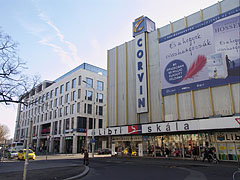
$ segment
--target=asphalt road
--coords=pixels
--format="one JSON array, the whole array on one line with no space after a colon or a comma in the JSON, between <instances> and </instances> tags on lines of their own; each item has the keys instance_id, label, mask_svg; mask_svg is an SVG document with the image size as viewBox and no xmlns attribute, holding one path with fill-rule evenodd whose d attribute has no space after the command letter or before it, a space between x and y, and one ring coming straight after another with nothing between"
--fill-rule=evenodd
<instances>
[{"instance_id":1,"label":"asphalt road","mask_svg":"<svg viewBox=\"0 0 240 180\"><path fill-rule=\"evenodd\" d=\"M206 162L183 160L152 159L134 158L103 158L91 160L89 165L90 169L89 173L81 179L84 180L122 180L171 180L231 180L233 172L237 169L237 163L227 163L213 164Z\"/></svg>"},{"instance_id":2,"label":"asphalt road","mask_svg":"<svg viewBox=\"0 0 240 180\"><path fill-rule=\"evenodd\" d=\"M80 180L231 180L233 172L237 170L238 163L220 162L220 164L213 164L206 162L187 160L162 159L129 157L128 158L106 157L97 157L89 160L90 164L89 163L90 172ZM44 157L39 157L39 160L31 161L30 160L27 178L29 180L59 180L75 176L80 174L84 171L84 167L82 164L82 157L76 156L51 156L50 160L46 161ZM22 179L24 163L24 161L19 161L12 161L0 163L0 180L15 180Z\"/></svg>"}]
</instances>

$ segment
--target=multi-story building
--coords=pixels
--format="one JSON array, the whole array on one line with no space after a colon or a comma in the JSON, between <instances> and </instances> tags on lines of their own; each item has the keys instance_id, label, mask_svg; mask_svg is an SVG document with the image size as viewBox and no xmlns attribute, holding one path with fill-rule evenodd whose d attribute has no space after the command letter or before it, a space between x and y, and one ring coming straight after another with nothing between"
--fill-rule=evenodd
<instances>
[{"instance_id":1,"label":"multi-story building","mask_svg":"<svg viewBox=\"0 0 240 180\"><path fill-rule=\"evenodd\" d=\"M140 17L133 22L133 33L134 39L111 49L108 51L107 104L106 128L95 130L95 136L111 136L112 153L116 150L120 154L130 148L140 156L163 156L168 152L170 156L180 156L184 158L190 158L195 151L199 157L205 148L215 148L219 159L235 161L240 158L240 74L239 17L240 9L239 0L224 0L207 8L173 22L165 26L155 29L155 24L146 17Z\"/></svg>"},{"instance_id":2,"label":"multi-story building","mask_svg":"<svg viewBox=\"0 0 240 180\"><path fill-rule=\"evenodd\" d=\"M32 130L31 137L30 146L38 151L46 150L46 148L49 148L49 152L70 153L75 153L79 152L88 145L90 147L91 141L90 137L86 142L86 133L88 129L103 128L107 125L105 124L106 98L106 70L100 68L86 63L84 63L60 77L54 81L44 81L23 96L23 100L24 104L19 104L15 130L14 141L19 141L24 142L25 147L29 131ZM106 144L106 142L98 141L95 147L98 148L102 146L101 143Z\"/></svg>"}]
</instances>

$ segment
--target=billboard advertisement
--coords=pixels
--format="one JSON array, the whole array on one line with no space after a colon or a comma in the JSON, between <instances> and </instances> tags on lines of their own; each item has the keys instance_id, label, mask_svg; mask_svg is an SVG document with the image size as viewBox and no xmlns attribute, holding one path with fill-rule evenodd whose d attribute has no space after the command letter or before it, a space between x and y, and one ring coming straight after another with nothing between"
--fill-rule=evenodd
<instances>
[{"instance_id":1,"label":"billboard advertisement","mask_svg":"<svg viewBox=\"0 0 240 180\"><path fill-rule=\"evenodd\" d=\"M160 59L162 94L164 96L183 92L222 85L232 83L240 82L240 7L237 8L187 28L159 39Z\"/></svg>"}]
</instances>

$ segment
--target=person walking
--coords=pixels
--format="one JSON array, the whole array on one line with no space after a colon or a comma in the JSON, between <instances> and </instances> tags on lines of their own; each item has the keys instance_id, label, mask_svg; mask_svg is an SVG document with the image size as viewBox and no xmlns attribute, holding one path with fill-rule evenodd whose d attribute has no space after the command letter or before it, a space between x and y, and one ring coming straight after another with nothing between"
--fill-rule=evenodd
<instances>
[{"instance_id":1,"label":"person walking","mask_svg":"<svg viewBox=\"0 0 240 180\"><path fill-rule=\"evenodd\" d=\"M208 156L209 156L209 152L207 148L205 148L204 151L204 156L202 161L203 161L204 163L205 159L209 159Z\"/></svg>"},{"instance_id":2,"label":"person walking","mask_svg":"<svg viewBox=\"0 0 240 180\"><path fill-rule=\"evenodd\" d=\"M87 166L89 165L89 157L88 152L85 148L84 153L84 159L83 164Z\"/></svg>"},{"instance_id":3,"label":"person walking","mask_svg":"<svg viewBox=\"0 0 240 180\"><path fill-rule=\"evenodd\" d=\"M193 150L193 157L194 161L197 160L197 154L198 156L197 147L194 147Z\"/></svg>"}]
</instances>

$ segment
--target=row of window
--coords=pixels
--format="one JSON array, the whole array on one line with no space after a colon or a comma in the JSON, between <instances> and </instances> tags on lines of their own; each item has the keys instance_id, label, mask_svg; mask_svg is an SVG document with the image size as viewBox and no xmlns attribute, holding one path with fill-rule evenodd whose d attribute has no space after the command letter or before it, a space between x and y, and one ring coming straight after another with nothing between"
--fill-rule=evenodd
<instances>
[{"instance_id":1,"label":"row of window","mask_svg":"<svg viewBox=\"0 0 240 180\"><path fill-rule=\"evenodd\" d=\"M36 115L37 113L44 112L44 110L50 110L54 108L52 107L56 107L61 105L66 104L70 102L70 95L69 93L64 96L66 97L61 96L61 97L55 99L54 101L52 100L41 105L42 106L35 107L35 108L25 112L23 112L23 118L33 116L34 113ZM78 89L78 96L76 97L76 90L71 93L71 101L76 101L76 99L77 98L80 99L81 95L81 89ZM87 100L92 101L93 99L92 91L87 91L86 89L85 96L85 100ZM101 93L96 93L96 102L103 103L103 94Z\"/></svg>"},{"instance_id":2,"label":"row of window","mask_svg":"<svg viewBox=\"0 0 240 180\"><path fill-rule=\"evenodd\" d=\"M53 124L53 130L52 135L54 135L68 133L70 132L70 130L74 129L74 117L70 118L72 119L68 118L63 120L55 121ZM41 134L43 135L50 134L50 123L49 126L45 127L43 126L45 125L39 125L33 126L32 136L38 136L39 127L42 126L42 130ZM77 121L77 129L80 128L85 128L86 130L86 120L88 118L78 118ZM89 118L89 124L88 129L95 129L97 124L96 123L97 119ZM16 135L17 135L18 138L20 134L21 138L24 138L25 136L25 132L27 135L28 131L28 128L18 130ZM98 119L98 128L103 128L103 119ZM85 122L78 122L80 121L85 121ZM62 129L63 127L63 131L62 133ZM71 124L70 122L71 120Z\"/></svg>"},{"instance_id":3,"label":"row of window","mask_svg":"<svg viewBox=\"0 0 240 180\"><path fill-rule=\"evenodd\" d=\"M23 108L23 110L24 110L31 107L31 106L43 103L47 100L53 98L54 96L52 95L55 95L55 97L59 95L59 90L60 88L60 93L61 95L64 91L65 90L66 92L70 90L70 81L69 81L64 84L63 83L60 87L56 87L55 90L52 90L41 96L37 98L36 99L29 102L27 106L26 104ZM93 79L87 77L85 82L87 88L93 88ZM97 80L97 90L102 91L104 90L104 82ZM75 78L73 79L72 80L71 85L72 89L76 88L76 83L77 79ZM78 85L81 85L81 76L79 76L78 79ZM74 92L76 93L77 92L73 91ZM64 87L65 85L65 89ZM78 93L79 95L79 92Z\"/></svg>"},{"instance_id":4,"label":"row of window","mask_svg":"<svg viewBox=\"0 0 240 180\"><path fill-rule=\"evenodd\" d=\"M48 114L47 112L39 116L39 115L35 117L33 122L34 124L45 121L54 119L58 117L68 116L70 114L75 114L77 110L77 113L80 113L80 103L79 101L76 105L74 104L60 108L59 108L58 112L57 109L49 112ZM92 104L88 104L84 103L84 113L88 114L92 114L92 110L93 108ZM103 116L103 106L100 106L96 105L95 108L95 114L101 116ZM29 118L28 120L22 120L21 125L22 126L30 125L29 124ZM77 104L77 108L76 106ZM23 118L24 119L24 115Z\"/></svg>"}]
</instances>

